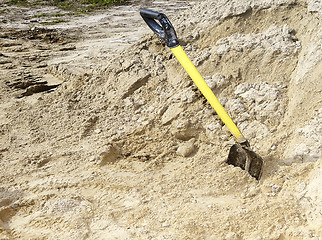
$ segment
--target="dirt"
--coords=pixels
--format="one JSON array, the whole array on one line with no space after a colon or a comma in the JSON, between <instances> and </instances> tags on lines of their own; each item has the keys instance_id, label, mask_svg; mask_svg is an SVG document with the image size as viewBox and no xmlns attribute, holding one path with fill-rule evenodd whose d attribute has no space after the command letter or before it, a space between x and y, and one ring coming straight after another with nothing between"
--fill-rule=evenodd
<instances>
[{"instance_id":1,"label":"dirt","mask_svg":"<svg viewBox=\"0 0 322 240\"><path fill-rule=\"evenodd\" d=\"M322 54L321 1L306 0L278 0L244 1L205 0L201 1L135 1L89 15L73 16L52 7L26 8L5 5L0 6L0 159L1 168L0 202L0 239L273 239L322 239L321 193L322 107L321 100ZM139 15L139 10L142 6L166 13L177 31L180 43L256 152L264 158L263 177L258 181L242 170L225 163L230 148L235 140L169 50L149 29ZM44 13L65 13L60 17L64 20L52 25L42 23L53 21L47 17L32 17Z\"/></svg>"}]
</instances>

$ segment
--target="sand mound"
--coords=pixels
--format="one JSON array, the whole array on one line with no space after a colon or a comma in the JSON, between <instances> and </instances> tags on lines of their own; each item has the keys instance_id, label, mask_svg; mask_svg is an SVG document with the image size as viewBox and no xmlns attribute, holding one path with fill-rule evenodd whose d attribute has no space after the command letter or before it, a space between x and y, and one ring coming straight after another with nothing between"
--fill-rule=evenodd
<instances>
[{"instance_id":1,"label":"sand mound","mask_svg":"<svg viewBox=\"0 0 322 240\"><path fill-rule=\"evenodd\" d=\"M90 66L52 62L48 68L47 77L57 84L52 92L24 94L22 98L14 98L16 92L5 83L1 82L0 148L1 172L0 205L0 239L281 239L318 239L322 238L321 195L319 187L321 180L322 107L321 102L322 51L321 2L300 0L216 1L205 0L196 3L192 8L171 17L182 45L221 102L258 153L265 159L264 174L259 182L240 169L224 164L233 140L231 135L168 49L151 33L115 56L104 58L104 52L92 57Z\"/></svg>"}]
</instances>

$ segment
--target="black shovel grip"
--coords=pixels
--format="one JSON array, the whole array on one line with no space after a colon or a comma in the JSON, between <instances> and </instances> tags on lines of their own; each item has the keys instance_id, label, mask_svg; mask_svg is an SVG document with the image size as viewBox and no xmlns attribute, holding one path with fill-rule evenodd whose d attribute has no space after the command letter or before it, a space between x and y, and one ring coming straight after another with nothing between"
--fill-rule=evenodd
<instances>
[{"instance_id":1,"label":"black shovel grip","mask_svg":"<svg viewBox=\"0 0 322 240\"><path fill-rule=\"evenodd\" d=\"M160 13L153 11L145 9L141 9L143 10L140 10L140 14L149 27L158 35L160 39L161 39L165 42L168 47L173 48L179 46L179 42L176 35L174 28L168 18L162 13ZM160 24L159 24L155 21L158 20Z\"/></svg>"}]
</instances>

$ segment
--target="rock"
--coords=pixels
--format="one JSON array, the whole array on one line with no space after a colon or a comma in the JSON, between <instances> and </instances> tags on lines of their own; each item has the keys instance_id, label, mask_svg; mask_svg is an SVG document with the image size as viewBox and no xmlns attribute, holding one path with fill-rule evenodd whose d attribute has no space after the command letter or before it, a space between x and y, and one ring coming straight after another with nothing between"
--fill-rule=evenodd
<instances>
[{"instance_id":1,"label":"rock","mask_svg":"<svg viewBox=\"0 0 322 240\"><path fill-rule=\"evenodd\" d=\"M136 90L140 88L146 84L148 80L151 75L151 73L145 70L141 70L137 72L139 73L123 72L118 76L118 80L117 87L122 99L124 99L128 97L133 94Z\"/></svg>"},{"instance_id":2,"label":"rock","mask_svg":"<svg viewBox=\"0 0 322 240\"><path fill-rule=\"evenodd\" d=\"M214 91L216 89L223 87L227 81L226 80L225 76L219 73L215 73L214 75L210 76L208 76L204 78L208 86Z\"/></svg>"},{"instance_id":3,"label":"rock","mask_svg":"<svg viewBox=\"0 0 322 240\"><path fill-rule=\"evenodd\" d=\"M322 15L322 5L320 0L310 0L308 3L308 4L307 8L309 12L317 12Z\"/></svg>"},{"instance_id":4,"label":"rock","mask_svg":"<svg viewBox=\"0 0 322 240\"><path fill-rule=\"evenodd\" d=\"M278 118L279 119L284 116L286 107L285 108L286 102L283 101L284 95L283 90L280 90L282 86L279 85L278 82L273 86L265 82L261 82L257 83L243 83L237 86L234 92L241 99L236 99L228 101L227 104L229 110L232 109L231 113L237 113L238 117L246 113L245 109L249 109L246 115L251 114L248 116L244 116L239 119L238 118L239 122L247 120L247 118L254 118L259 121L266 124L275 125L279 124ZM241 111L238 113L239 109Z\"/></svg>"},{"instance_id":5,"label":"rock","mask_svg":"<svg viewBox=\"0 0 322 240\"><path fill-rule=\"evenodd\" d=\"M81 203L80 201L74 199L70 199L60 198L58 199L51 199L47 201L43 209L43 211L44 211L50 214L66 214L67 212L76 211L77 211Z\"/></svg>"},{"instance_id":6,"label":"rock","mask_svg":"<svg viewBox=\"0 0 322 240\"><path fill-rule=\"evenodd\" d=\"M276 100L279 96L280 95L280 91L276 88L272 86L265 82L261 82L256 84L244 83L238 85L234 93L249 101L256 101L257 103L261 103L265 101L272 101Z\"/></svg>"},{"instance_id":7,"label":"rock","mask_svg":"<svg viewBox=\"0 0 322 240\"><path fill-rule=\"evenodd\" d=\"M212 79L216 84L218 88L223 87L227 81L227 79L223 75L219 73L215 73L212 77Z\"/></svg>"},{"instance_id":8,"label":"rock","mask_svg":"<svg viewBox=\"0 0 322 240\"><path fill-rule=\"evenodd\" d=\"M196 140L192 139L187 142L185 142L181 144L180 145L177 150L176 153L181 156L186 157L190 156L196 149L196 145L195 147L194 142Z\"/></svg>"},{"instance_id":9,"label":"rock","mask_svg":"<svg viewBox=\"0 0 322 240\"><path fill-rule=\"evenodd\" d=\"M278 148L277 147L276 145L272 145L271 148L272 151L274 151Z\"/></svg>"},{"instance_id":10,"label":"rock","mask_svg":"<svg viewBox=\"0 0 322 240\"><path fill-rule=\"evenodd\" d=\"M196 99L196 95L194 91L193 91L190 86L189 88L186 88L180 91L179 91L171 97L171 101L174 102L179 102L191 103Z\"/></svg>"},{"instance_id":11,"label":"rock","mask_svg":"<svg viewBox=\"0 0 322 240\"><path fill-rule=\"evenodd\" d=\"M195 125L193 125L189 119L180 119L180 118L172 122L171 134L172 133L177 139L184 140L188 140L193 137L194 137L198 134L197 131L198 131Z\"/></svg>"},{"instance_id":12,"label":"rock","mask_svg":"<svg viewBox=\"0 0 322 240\"><path fill-rule=\"evenodd\" d=\"M259 49L263 49L267 51L280 51L286 54L290 54L292 52L298 51L301 47L299 43L294 41L292 37L293 31L288 25L278 26L273 25L263 33L255 34L241 34L237 33L225 38L218 40L215 46L211 51L218 55L222 55L232 51L240 52L244 52L248 49L253 49L257 48Z\"/></svg>"},{"instance_id":13,"label":"rock","mask_svg":"<svg viewBox=\"0 0 322 240\"><path fill-rule=\"evenodd\" d=\"M228 111L233 114L242 113L246 111L246 109L243 103L240 99L228 99L228 100L225 105L227 111Z\"/></svg>"},{"instance_id":14,"label":"rock","mask_svg":"<svg viewBox=\"0 0 322 240\"><path fill-rule=\"evenodd\" d=\"M207 76L205 77L204 78L204 79L209 87L210 89L214 91L214 90L216 87L216 83L212 78L211 76Z\"/></svg>"},{"instance_id":15,"label":"rock","mask_svg":"<svg viewBox=\"0 0 322 240\"><path fill-rule=\"evenodd\" d=\"M96 129L93 131L97 134L101 133L103 131L100 129Z\"/></svg>"},{"instance_id":16,"label":"rock","mask_svg":"<svg viewBox=\"0 0 322 240\"><path fill-rule=\"evenodd\" d=\"M255 120L249 124L247 122L243 122L240 126L241 131L245 133L247 139L262 139L268 135L269 133L268 128L263 124L258 121Z\"/></svg>"},{"instance_id":17,"label":"rock","mask_svg":"<svg viewBox=\"0 0 322 240\"><path fill-rule=\"evenodd\" d=\"M207 135L208 139L212 139L216 136L218 135L218 131L222 130L221 129L221 126L219 122L218 121L214 121L205 126L206 132L206 137Z\"/></svg>"},{"instance_id":18,"label":"rock","mask_svg":"<svg viewBox=\"0 0 322 240\"><path fill-rule=\"evenodd\" d=\"M181 103L177 103L175 104L171 104L168 108L164 113L162 116L161 121L162 124L165 125L169 123L178 117L178 116L183 110L182 106L181 108Z\"/></svg>"},{"instance_id":19,"label":"rock","mask_svg":"<svg viewBox=\"0 0 322 240\"><path fill-rule=\"evenodd\" d=\"M170 227L170 223L168 221L164 221L166 222L162 223L162 227L166 227L164 228L169 227Z\"/></svg>"}]
</instances>

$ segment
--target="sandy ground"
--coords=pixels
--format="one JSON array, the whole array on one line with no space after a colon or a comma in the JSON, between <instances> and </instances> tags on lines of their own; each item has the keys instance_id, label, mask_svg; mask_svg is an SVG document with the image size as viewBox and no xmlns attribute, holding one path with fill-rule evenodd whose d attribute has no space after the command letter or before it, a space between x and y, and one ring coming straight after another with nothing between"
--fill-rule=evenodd
<instances>
[{"instance_id":1,"label":"sandy ground","mask_svg":"<svg viewBox=\"0 0 322 240\"><path fill-rule=\"evenodd\" d=\"M254 239L322 239L321 165L322 119L321 93L322 89L322 30L321 25L322 1L304 0L229 0L204 0L200 1L140 1L102 11L86 16L64 16L65 22L53 25L44 24L51 17L31 17L43 13L63 13L51 7L36 9L12 7L2 4L0 8L0 163L1 178L0 193L0 239L224 239L231 240ZM167 14L177 31L181 44L221 102L250 142L253 149L263 157L265 164L262 177L259 182L243 170L224 163L234 139L168 49L150 31L138 14L142 5Z\"/></svg>"}]
</instances>

